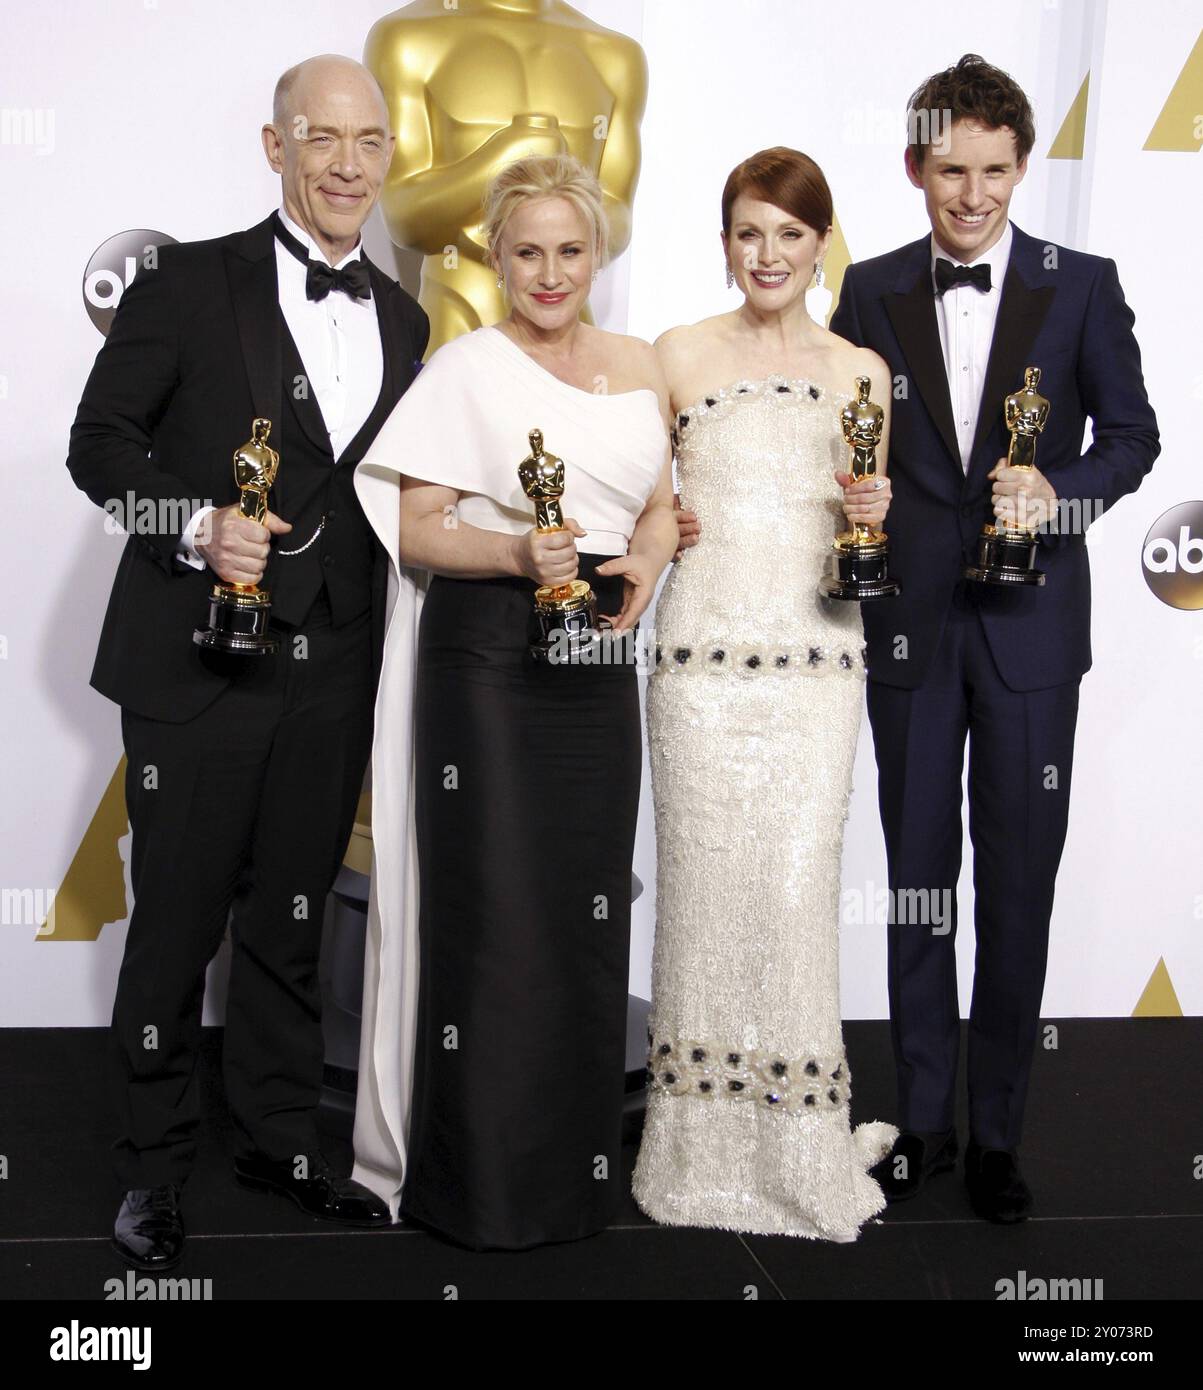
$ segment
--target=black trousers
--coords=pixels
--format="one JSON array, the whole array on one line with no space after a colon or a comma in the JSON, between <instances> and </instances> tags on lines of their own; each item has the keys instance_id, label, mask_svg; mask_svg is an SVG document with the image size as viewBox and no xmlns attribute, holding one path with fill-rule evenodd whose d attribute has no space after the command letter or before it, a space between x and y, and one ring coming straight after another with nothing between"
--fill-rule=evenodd
<instances>
[{"instance_id":1,"label":"black trousers","mask_svg":"<svg viewBox=\"0 0 1203 1390\"><path fill-rule=\"evenodd\" d=\"M1055 881L1066 832L1080 681L1029 692L1013 692L1003 682L991 656L969 584L960 585L927 677L917 690L905 690L870 681L866 693L879 773L879 803L887 851L891 909L888 944L889 993L901 1127L936 1132L953 1127L960 1030L955 946L957 885L962 855L962 772L967 738L969 751L969 834L972 841L976 959L969 1020L967 1070L971 1137L984 1147L1013 1148L1018 1145L1042 997Z\"/></svg>"},{"instance_id":2,"label":"black trousers","mask_svg":"<svg viewBox=\"0 0 1203 1390\"><path fill-rule=\"evenodd\" d=\"M186 724L164 723L122 711L134 903L112 1017L112 1064L121 1133L114 1147L118 1179L127 1189L183 1181L193 1164L200 1109L196 1066L206 968L223 940L231 908L232 953L223 1054L224 1080L240 1153L284 1158L316 1148L314 1115L320 1091L323 1053L318 963L325 902L348 843L371 744L374 696L369 612L334 629L324 591L299 629L273 624L282 646L274 657L204 656L235 675L215 703Z\"/></svg>"}]
</instances>

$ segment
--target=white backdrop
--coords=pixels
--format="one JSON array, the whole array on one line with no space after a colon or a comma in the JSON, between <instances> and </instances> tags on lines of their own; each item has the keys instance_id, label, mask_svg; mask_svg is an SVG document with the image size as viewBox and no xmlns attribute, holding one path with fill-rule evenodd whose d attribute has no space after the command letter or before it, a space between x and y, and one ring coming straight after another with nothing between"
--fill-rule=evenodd
<instances>
[{"instance_id":1,"label":"white backdrop","mask_svg":"<svg viewBox=\"0 0 1203 1390\"><path fill-rule=\"evenodd\" d=\"M1031 234L1115 258L1136 323L1164 450L1148 481L1088 532L1094 575L1094 670L1084 679L1069 832L1054 915L1045 1015L1117 1015L1146 1011L1182 1011L1203 1011L1203 876L1198 846L1200 615L1161 604L1142 579L1141 546L1150 526L1171 506L1200 497L1195 430L1203 389L1197 337L1203 294L1195 262L1203 205L1197 136L1181 150L1143 148L1171 94L1203 113L1199 15L1168 0L933 4L916 13L887 0L864 0L852 16L802 0L590 0L577 8L644 44L651 79L632 247L598 287L598 321L646 337L729 307L718 243L720 190L729 168L755 150L778 142L806 150L825 168L851 259L875 255L925 232L922 197L902 173L904 99L925 75L974 50L1013 73L1035 102L1038 134L1030 172L1012 202L1013 219ZM279 196L257 136L279 71L313 52L360 54L369 26L389 8L377 0L255 0L9 0L0 65L3 273L0 325L0 432L4 461L0 510L0 684L5 742L0 865L0 1024L65 1026L107 1023L124 938L128 888L120 883L129 840L114 771L121 753L118 710L86 685L121 544L63 467L70 422L100 337L85 313L80 284L92 251L122 230L149 227L183 241L216 235L260 221ZM844 863L843 992L847 1017L885 1017L884 854L877 818L871 738L863 727ZM646 890L635 906L631 988L646 995L655 899L651 800L645 784L635 868ZM1088 72L1090 81L1081 157L1047 158ZM973 963L968 848L958 951L965 1002ZM408 277L376 216L366 235L371 254Z\"/></svg>"}]
</instances>

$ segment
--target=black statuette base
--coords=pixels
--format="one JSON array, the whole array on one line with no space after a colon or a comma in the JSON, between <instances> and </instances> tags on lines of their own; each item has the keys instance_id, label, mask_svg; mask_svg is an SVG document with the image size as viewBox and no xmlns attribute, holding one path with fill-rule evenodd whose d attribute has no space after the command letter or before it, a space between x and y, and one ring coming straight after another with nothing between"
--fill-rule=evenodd
<instances>
[{"instance_id":1,"label":"black statuette base","mask_svg":"<svg viewBox=\"0 0 1203 1390\"><path fill-rule=\"evenodd\" d=\"M606 617L598 618L596 596L591 596L588 602L572 611L562 612L550 607L536 607L534 613L539 635L528 647L533 658L542 664L573 664L579 662L585 650L593 648L613 625Z\"/></svg>"},{"instance_id":2,"label":"black statuette base","mask_svg":"<svg viewBox=\"0 0 1203 1390\"><path fill-rule=\"evenodd\" d=\"M900 582L888 575L888 554L883 548L863 549L853 546L835 548L832 554L830 573L824 576L819 585L820 593L829 598L853 601L862 601L895 596L901 592Z\"/></svg>"},{"instance_id":3,"label":"black statuette base","mask_svg":"<svg viewBox=\"0 0 1203 1390\"><path fill-rule=\"evenodd\" d=\"M999 530L992 533L984 533L978 537L978 564L965 567L964 576L971 581L1006 586L1022 585L1041 586L1045 583L1045 573L1035 568L1034 564L1038 540L1030 533Z\"/></svg>"},{"instance_id":4,"label":"black statuette base","mask_svg":"<svg viewBox=\"0 0 1203 1390\"><path fill-rule=\"evenodd\" d=\"M229 653L252 655L270 655L277 652L280 643L267 632L271 608L269 596L265 591L243 593L229 586L219 584L214 586L209 597L209 627L194 629L193 642L202 648Z\"/></svg>"}]
</instances>

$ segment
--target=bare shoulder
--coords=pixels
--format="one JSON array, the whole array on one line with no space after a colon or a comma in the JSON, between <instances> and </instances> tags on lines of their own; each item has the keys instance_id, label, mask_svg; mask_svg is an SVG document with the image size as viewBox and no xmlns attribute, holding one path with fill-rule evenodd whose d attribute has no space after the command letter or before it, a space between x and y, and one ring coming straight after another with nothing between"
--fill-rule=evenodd
<instances>
[{"instance_id":1,"label":"bare shoulder","mask_svg":"<svg viewBox=\"0 0 1203 1390\"><path fill-rule=\"evenodd\" d=\"M871 381L876 385L889 379L890 374L888 365L880 355L871 349L858 346L836 334L829 332L828 350L831 354L831 363L836 373L841 377L869 376Z\"/></svg>"},{"instance_id":2,"label":"bare shoulder","mask_svg":"<svg viewBox=\"0 0 1203 1390\"><path fill-rule=\"evenodd\" d=\"M660 334L655 341L655 349L667 361L691 357L715 344L724 333L730 315L725 313L708 317L695 323L673 327Z\"/></svg>"},{"instance_id":3,"label":"bare shoulder","mask_svg":"<svg viewBox=\"0 0 1203 1390\"><path fill-rule=\"evenodd\" d=\"M625 390L643 386L661 391L664 377L663 367L652 344L636 336L610 332L605 330L596 330L601 336L599 340L608 375Z\"/></svg>"},{"instance_id":4,"label":"bare shoulder","mask_svg":"<svg viewBox=\"0 0 1203 1390\"><path fill-rule=\"evenodd\" d=\"M613 333L608 334L610 351L612 355L645 364L656 361L656 349L652 344L637 336Z\"/></svg>"},{"instance_id":5,"label":"bare shoulder","mask_svg":"<svg viewBox=\"0 0 1203 1390\"><path fill-rule=\"evenodd\" d=\"M694 323L669 329L656 339L655 346L669 389L672 401L678 406L694 399L715 384L711 379L716 367L726 356L725 340L729 330L730 314L719 314Z\"/></svg>"}]
</instances>

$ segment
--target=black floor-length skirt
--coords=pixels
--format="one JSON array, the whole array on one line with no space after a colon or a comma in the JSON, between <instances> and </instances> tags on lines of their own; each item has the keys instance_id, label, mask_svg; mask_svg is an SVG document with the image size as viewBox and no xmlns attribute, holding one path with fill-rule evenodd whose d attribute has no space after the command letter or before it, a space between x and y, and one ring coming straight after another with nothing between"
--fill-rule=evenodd
<instances>
[{"instance_id":1,"label":"black floor-length skirt","mask_svg":"<svg viewBox=\"0 0 1203 1390\"><path fill-rule=\"evenodd\" d=\"M632 863L642 765L637 675L632 665L541 666L529 656L534 585L527 579L461 580L435 576L424 601L420 627L416 701L415 807L420 887L420 971L414 1089L402 1212L473 1248L519 1248L582 1237L606 1228L622 1196L620 1166ZM596 576L594 567L607 557L581 555L579 571L598 595L600 614L618 613L622 578Z\"/></svg>"}]
</instances>

